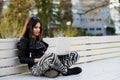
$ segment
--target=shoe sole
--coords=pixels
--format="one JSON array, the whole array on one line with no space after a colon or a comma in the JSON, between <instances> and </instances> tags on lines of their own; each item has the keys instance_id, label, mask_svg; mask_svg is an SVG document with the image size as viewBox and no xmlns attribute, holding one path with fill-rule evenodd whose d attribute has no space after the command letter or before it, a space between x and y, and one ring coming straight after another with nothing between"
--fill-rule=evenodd
<instances>
[{"instance_id":1,"label":"shoe sole","mask_svg":"<svg viewBox=\"0 0 120 80\"><path fill-rule=\"evenodd\" d=\"M54 78L58 76L59 74L59 72L55 70L49 70L51 71L46 71L44 75L45 77Z\"/></svg>"}]
</instances>

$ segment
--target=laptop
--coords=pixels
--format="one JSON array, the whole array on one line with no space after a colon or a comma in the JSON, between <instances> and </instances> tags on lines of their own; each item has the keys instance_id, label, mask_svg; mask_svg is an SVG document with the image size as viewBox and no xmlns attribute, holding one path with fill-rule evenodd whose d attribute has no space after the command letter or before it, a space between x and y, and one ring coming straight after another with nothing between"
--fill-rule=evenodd
<instances>
[{"instance_id":1,"label":"laptop","mask_svg":"<svg viewBox=\"0 0 120 80\"><path fill-rule=\"evenodd\" d=\"M61 55L68 54L70 51L70 38L66 37L59 37L55 39L57 40L56 41L55 54L57 55Z\"/></svg>"}]
</instances>

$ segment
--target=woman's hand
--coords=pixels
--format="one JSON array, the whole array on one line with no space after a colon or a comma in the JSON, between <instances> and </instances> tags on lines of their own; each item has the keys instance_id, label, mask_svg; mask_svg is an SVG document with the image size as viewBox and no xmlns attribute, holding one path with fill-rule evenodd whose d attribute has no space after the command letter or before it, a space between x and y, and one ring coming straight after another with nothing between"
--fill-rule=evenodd
<instances>
[{"instance_id":1,"label":"woman's hand","mask_svg":"<svg viewBox=\"0 0 120 80\"><path fill-rule=\"evenodd\" d=\"M35 58L34 61L35 63L39 62L40 59L39 58Z\"/></svg>"}]
</instances>

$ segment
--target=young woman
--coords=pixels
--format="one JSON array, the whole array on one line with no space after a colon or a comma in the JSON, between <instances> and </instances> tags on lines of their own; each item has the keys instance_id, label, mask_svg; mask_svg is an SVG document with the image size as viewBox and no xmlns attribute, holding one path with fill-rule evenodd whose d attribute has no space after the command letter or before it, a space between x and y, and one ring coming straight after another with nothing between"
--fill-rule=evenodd
<instances>
[{"instance_id":1,"label":"young woman","mask_svg":"<svg viewBox=\"0 0 120 80\"><path fill-rule=\"evenodd\" d=\"M27 63L28 64L28 68L29 68L32 74L32 75L37 76L42 76L53 77L57 77L60 73L64 76L78 74L82 71L80 67L68 68L77 61L79 57L78 54L79 53L73 52L66 55L56 55L53 53L45 54L45 52L47 49L49 45L45 42L43 41L42 36L42 24L39 18L40 17L34 16L32 17L30 17L26 23L23 30L22 37L20 37L20 39L17 45L18 47L18 55L20 62L21 63L25 63L25 64Z\"/></svg>"}]
</instances>

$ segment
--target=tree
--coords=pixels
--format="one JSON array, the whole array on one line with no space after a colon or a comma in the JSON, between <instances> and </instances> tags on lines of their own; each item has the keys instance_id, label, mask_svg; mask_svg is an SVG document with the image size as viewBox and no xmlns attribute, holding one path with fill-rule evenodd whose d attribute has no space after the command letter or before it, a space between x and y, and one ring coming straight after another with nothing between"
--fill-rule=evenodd
<instances>
[{"instance_id":1,"label":"tree","mask_svg":"<svg viewBox=\"0 0 120 80\"><path fill-rule=\"evenodd\" d=\"M3 6L3 0L0 0L0 16L2 14Z\"/></svg>"},{"instance_id":2,"label":"tree","mask_svg":"<svg viewBox=\"0 0 120 80\"><path fill-rule=\"evenodd\" d=\"M52 15L53 17L52 12L53 14L52 10L53 0L35 0L35 8L37 11L37 17L38 15L41 19L44 32L43 35L45 37L50 35L47 34L49 34L48 30L49 32L49 24L52 19Z\"/></svg>"},{"instance_id":3,"label":"tree","mask_svg":"<svg viewBox=\"0 0 120 80\"><path fill-rule=\"evenodd\" d=\"M92 2L85 6L90 8L86 9L83 8L81 11L83 12L77 14L83 15L95 10L100 8L109 6L110 4L114 4L109 1L111 0L104 0L102 1ZM117 10L120 12L120 9ZM120 0L119 0L119 4L120 2Z\"/></svg>"},{"instance_id":4,"label":"tree","mask_svg":"<svg viewBox=\"0 0 120 80\"><path fill-rule=\"evenodd\" d=\"M71 25L69 26L66 25L67 22L70 22L72 24L73 19L72 18L72 5L71 0L60 0L59 9L59 10L61 14L59 20L59 21L61 24L59 27L60 30L62 31L63 35L68 36L70 35L69 30L68 32L69 29L67 28L72 26Z\"/></svg>"},{"instance_id":5,"label":"tree","mask_svg":"<svg viewBox=\"0 0 120 80\"><path fill-rule=\"evenodd\" d=\"M72 23L72 5L71 0L60 0L60 11L62 12L61 15L62 15L61 18L61 22L66 24L67 21L71 21Z\"/></svg>"},{"instance_id":6,"label":"tree","mask_svg":"<svg viewBox=\"0 0 120 80\"><path fill-rule=\"evenodd\" d=\"M9 0L9 3L8 8L6 13L2 14L2 20L0 21L2 21L0 25L0 33L2 38L13 37L19 37L19 36L24 25L25 20L26 20L29 15L30 6L32 5L32 0L29 0L29 2L26 0Z\"/></svg>"},{"instance_id":7,"label":"tree","mask_svg":"<svg viewBox=\"0 0 120 80\"><path fill-rule=\"evenodd\" d=\"M3 0L0 0L0 14L2 12L3 4Z\"/></svg>"},{"instance_id":8,"label":"tree","mask_svg":"<svg viewBox=\"0 0 120 80\"><path fill-rule=\"evenodd\" d=\"M103 1L98 1L94 2L94 1L90 3L87 5L85 6L90 8L84 9L84 8L81 10L82 12L78 14L82 15L86 14L90 12L99 8L105 7L109 5L110 3L111 5L110 0L105 0Z\"/></svg>"}]
</instances>

